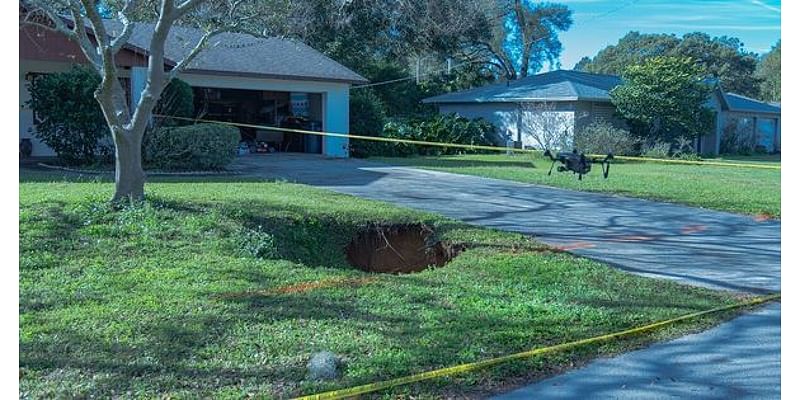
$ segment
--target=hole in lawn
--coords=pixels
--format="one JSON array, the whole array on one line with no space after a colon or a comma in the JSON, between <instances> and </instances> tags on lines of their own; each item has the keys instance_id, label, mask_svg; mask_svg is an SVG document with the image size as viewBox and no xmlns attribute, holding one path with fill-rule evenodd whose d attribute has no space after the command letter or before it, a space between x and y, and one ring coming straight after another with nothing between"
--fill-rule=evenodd
<instances>
[{"instance_id":1,"label":"hole in lawn","mask_svg":"<svg viewBox=\"0 0 800 400\"><path fill-rule=\"evenodd\" d=\"M436 266L441 267L451 260L462 250L463 246L455 245L438 240L430 227L424 224L396 224L392 225L379 225L371 226L359 232L345 249L348 262L357 268L369 272L392 273L396 274L418 272L423 270L430 266Z\"/></svg>"}]
</instances>

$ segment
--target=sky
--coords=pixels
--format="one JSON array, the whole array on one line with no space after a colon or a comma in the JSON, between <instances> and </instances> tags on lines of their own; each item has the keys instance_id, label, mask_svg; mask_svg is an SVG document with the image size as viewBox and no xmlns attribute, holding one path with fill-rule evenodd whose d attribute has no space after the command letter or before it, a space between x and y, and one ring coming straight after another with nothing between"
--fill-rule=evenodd
<instances>
[{"instance_id":1,"label":"sky","mask_svg":"<svg viewBox=\"0 0 800 400\"><path fill-rule=\"evenodd\" d=\"M741 39L747 50L759 53L767 52L781 37L780 0L576 0L561 0L556 2L567 5L573 12L574 26L559 35L564 48L560 60L562 69L571 69L584 56L592 57L608 45L615 43L630 30L646 33L673 33L679 36L689 32L701 31L713 36L732 36Z\"/></svg>"}]
</instances>

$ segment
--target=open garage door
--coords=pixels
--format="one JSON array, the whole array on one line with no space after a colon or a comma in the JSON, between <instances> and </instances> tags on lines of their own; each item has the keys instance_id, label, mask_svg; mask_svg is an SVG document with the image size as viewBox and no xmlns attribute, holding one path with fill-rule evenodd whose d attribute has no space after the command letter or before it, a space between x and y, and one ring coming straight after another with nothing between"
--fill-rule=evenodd
<instances>
[{"instance_id":1,"label":"open garage door","mask_svg":"<svg viewBox=\"0 0 800 400\"><path fill-rule=\"evenodd\" d=\"M265 126L319 131L323 129L322 95L318 93L306 93L194 87L195 114L205 119ZM266 129L246 128L240 128L242 143L241 147L252 153L294 152L322 154L322 137L318 136L274 131Z\"/></svg>"}]
</instances>

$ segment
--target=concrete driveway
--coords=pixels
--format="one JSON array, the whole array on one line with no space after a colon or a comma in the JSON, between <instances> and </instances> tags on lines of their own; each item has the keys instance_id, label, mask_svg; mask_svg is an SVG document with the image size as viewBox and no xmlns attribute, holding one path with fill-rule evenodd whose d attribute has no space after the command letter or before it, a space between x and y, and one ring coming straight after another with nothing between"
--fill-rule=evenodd
<instances>
[{"instance_id":1,"label":"concrete driveway","mask_svg":"<svg viewBox=\"0 0 800 400\"><path fill-rule=\"evenodd\" d=\"M539 240L641 275L670 279L704 287L754 293L780 291L780 221L759 221L750 217L677 205L616 196L572 191L492 179L392 166L360 160L330 160L314 155L273 154L239 157L232 168L246 175L299 182L354 195L441 214L473 224L532 235ZM497 398L661 398L672 397L715 398L777 398L780 394L780 305L772 304L755 313L738 318L702 334L690 336L611 359L596 361L583 368L521 389Z\"/></svg>"}]
</instances>

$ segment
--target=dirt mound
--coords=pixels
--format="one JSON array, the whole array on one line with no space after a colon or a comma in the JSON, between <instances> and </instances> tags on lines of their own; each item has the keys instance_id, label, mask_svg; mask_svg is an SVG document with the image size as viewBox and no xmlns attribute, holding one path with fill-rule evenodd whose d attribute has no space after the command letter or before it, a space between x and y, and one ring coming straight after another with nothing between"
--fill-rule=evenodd
<instances>
[{"instance_id":1,"label":"dirt mound","mask_svg":"<svg viewBox=\"0 0 800 400\"><path fill-rule=\"evenodd\" d=\"M359 269L370 272L392 273L396 274L418 272L423 270L430 266L443 266L458 254L464 248L437 240L432 229L424 224L397 224L372 226L359 232L345 249L348 262Z\"/></svg>"}]
</instances>

